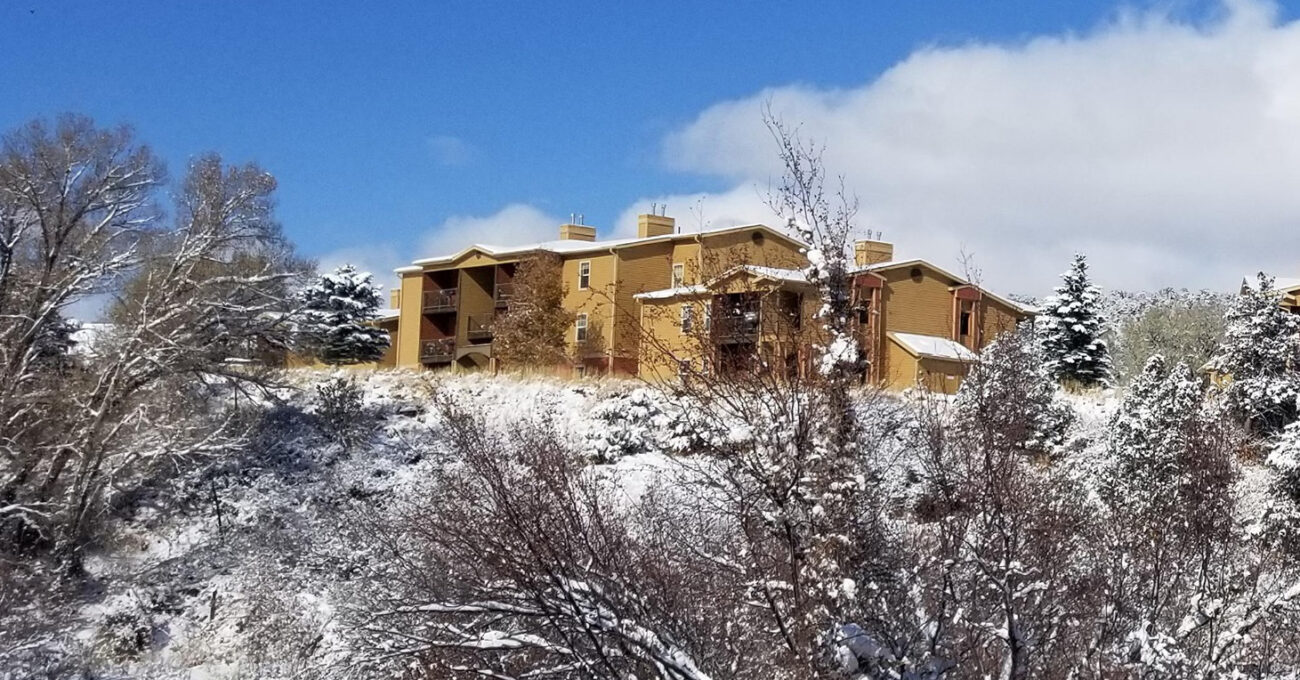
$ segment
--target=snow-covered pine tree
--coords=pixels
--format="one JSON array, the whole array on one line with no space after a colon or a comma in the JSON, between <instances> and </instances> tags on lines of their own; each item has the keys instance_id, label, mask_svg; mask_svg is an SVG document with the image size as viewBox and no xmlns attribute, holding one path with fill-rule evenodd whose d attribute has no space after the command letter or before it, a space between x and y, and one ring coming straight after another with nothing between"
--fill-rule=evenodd
<instances>
[{"instance_id":1,"label":"snow-covered pine tree","mask_svg":"<svg viewBox=\"0 0 1300 680\"><path fill-rule=\"evenodd\" d=\"M1059 387L1046 370L1042 351L1031 326L1023 326L1012 333L1004 334L984 349L980 359L963 382L955 400L955 426L966 434L977 429L988 432L992 444L1026 452L1050 453L1064 442L1066 433L1075 418L1072 409L1058 394Z\"/></svg>"},{"instance_id":2,"label":"snow-covered pine tree","mask_svg":"<svg viewBox=\"0 0 1300 680\"><path fill-rule=\"evenodd\" d=\"M1231 304L1225 316L1226 330L1222 345L1210 364L1215 371L1230 378L1224 389L1227 404L1255 434L1270 435L1278 432L1297 418L1297 397L1300 392L1300 317L1280 308L1272 277L1260 273L1255 285L1247 287Z\"/></svg>"},{"instance_id":3,"label":"snow-covered pine tree","mask_svg":"<svg viewBox=\"0 0 1300 680\"><path fill-rule=\"evenodd\" d=\"M381 301L380 288L374 284L370 273L357 271L352 265L347 264L324 276L299 294L303 310L300 326L301 344L307 353L330 365L341 365L361 363L378 360L389 346L389 339L386 331L365 323L375 317Z\"/></svg>"},{"instance_id":4,"label":"snow-covered pine tree","mask_svg":"<svg viewBox=\"0 0 1300 680\"><path fill-rule=\"evenodd\" d=\"M1102 495L1114 506L1140 506L1154 512L1175 513L1187 472L1186 454L1194 445L1196 433L1213 426L1213 419L1202 416L1204 384L1187 365L1181 363L1171 369L1161 354L1149 359L1143 370L1128 388L1109 429L1107 469L1102 474Z\"/></svg>"},{"instance_id":5,"label":"snow-covered pine tree","mask_svg":"<svg viewBox=\"0 0 1300 680\"><path fill-rule=\"evenodd\" d=\"M1111 376L1111 362L1108 348L1103 336L1105 321L1100 312L1101 291L1090 283L1087 272L1087 263L1084 254L1076 254L1070 270L1062 275L1063 284L1055 289L1055 294L1045 300L1042 314L1039 318L1040 334L1046 356L1048 370L1056 379L1086 387L1108 384Z\"/></svg>"}]
</instances>

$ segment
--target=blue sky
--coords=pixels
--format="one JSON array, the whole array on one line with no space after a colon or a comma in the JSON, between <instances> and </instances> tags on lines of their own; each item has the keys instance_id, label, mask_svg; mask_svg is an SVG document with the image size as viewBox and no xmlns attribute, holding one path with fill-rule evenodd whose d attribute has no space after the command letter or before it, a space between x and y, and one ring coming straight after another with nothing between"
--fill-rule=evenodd
<instances>
[{"instance_id":1,"label":"blue sky","mask_svg":"<svg viewBox=\"0 0 1300 680\"><path fill-rule=\"evenodd\" d=\"M176 178L191 155L214 149L233 161L256 160L280 179L279 217L305 254L331 260L337 252L365 252L377 267L415 258L441 243L433 234L450 219L480 230L476 240L494 242L495 222L463 221L520 204L547 218L585 212L587 222L610 230L636 201L649 197L725 193L755 173L697 158L683 164L673 159L673 143L712 107L729 102L751 102L766 88L798 88L823 95L865 88L914 54L993 44L1015 52L1043 36L1086 38L1115 23L1123 8L1112 3L1010 2L819 3L815 12L802 3L317 3L5 2L0 7L0 128L8 129L35 117L77 110L105 123L129 122L165 159ZM1161 22L1211 24L1233 10L1211 3L1160 4ZM1267 22L1270 28L1290 23L1297 8L1281 5ZM832 129L808 128L834 145ZM688 206L669 204L680 219Z\"/></svg>"}]
</instances>

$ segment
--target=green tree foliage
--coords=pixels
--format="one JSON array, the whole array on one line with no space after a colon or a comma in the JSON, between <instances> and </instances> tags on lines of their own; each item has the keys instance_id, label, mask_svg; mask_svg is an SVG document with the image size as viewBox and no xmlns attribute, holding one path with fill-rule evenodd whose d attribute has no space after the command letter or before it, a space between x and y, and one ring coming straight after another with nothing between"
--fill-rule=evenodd
<instances>
[{"instance_id":1,"label":"green tree foliage","mask_svg":"<svg viewBox=\"0 0 1300 680\"><path fill-rule=\"evenodd\" d=\"M1042 314L1039 318L1042 342L1046 355L1048 369L1056 379L1084 387L1089 387L1109 383L1111 376L1111 363L1107 344L1103 337L1105 321L1100 312L1100 292L1089 280L1085 255L1077 254L1070 270L1062 275L1063 284L1055 289L1055 295L1045 300Z\"/></svg>"}]
</instances>

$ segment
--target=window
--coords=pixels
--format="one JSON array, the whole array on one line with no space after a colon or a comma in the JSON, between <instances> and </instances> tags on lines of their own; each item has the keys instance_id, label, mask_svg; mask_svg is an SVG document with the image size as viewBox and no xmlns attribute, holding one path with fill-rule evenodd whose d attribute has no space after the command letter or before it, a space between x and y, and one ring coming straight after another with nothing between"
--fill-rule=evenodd
<instances>
[{"instance_id":1,"label":"window","mask_svg":"<svg viewBox=\"0 0 1300 680\"><path fill-rule=\"evenodd\" d=\"M684 284L684 264L679 263L672 266L672 283L671 287L674 288L682 287Z\"/></svg>"},{"instance_id":2,"label":"window","mask_svg":"<svg viewBox=\"0 0 1300 680\"><path fill-rule=\"evenodd\" d=\"M683 334L690 333L693 329L693 325L694 309L689 303L681 305L680 312L680 319L681 331Z\"/></svg>"},{"instance_id":3,"label":"window","mask_svg":"<svg viewBox=\"0 0 1300 680\"><path fill-rule=\"evenodd\" d=\"M575 340L580 343L585 342L588 336L588 315L584 313L581 313L576 316L575 325Z\"/></svg>"},{"instance_id":4,"label":"window","mask_svg":"<svg viewBox=\"0 0 1300 680\"><path fill-rule=\"evenodd\" d=\"M964 310L960 312L959 331L960 336L967 336L970 332L970 327L971 311Z\"/></svg>"},{"instance_id":5,"label":"window","mask_svg":"<svg viewBox=\"0 0 1300 680\"><path fill-rule=\"evenodd\" d=\"M705 303L704 307L703 326L704 331L711 331L712 303L711 301Z\"/></svg>"},{"instance_id":6,"label":"window","mask_svg":"<svg viewBox=\"0 0 1300 680\"><path fill-rule=\"evenodd\" d=\"M679 360L677 374L679 379L685 380L689 376L691 368L691 364L689 360Z\"/></svg>"},{"instance_id":7,"label":"window","mask_svg":"<svg viewBox=\"0 0 1300 680\"><path fill-rule=\"evenodd\" d=\"M578 266L578 288L584 290L589 288L590 284L591 265L590 261L581 261Z\"/></svg>"}]
</instances>

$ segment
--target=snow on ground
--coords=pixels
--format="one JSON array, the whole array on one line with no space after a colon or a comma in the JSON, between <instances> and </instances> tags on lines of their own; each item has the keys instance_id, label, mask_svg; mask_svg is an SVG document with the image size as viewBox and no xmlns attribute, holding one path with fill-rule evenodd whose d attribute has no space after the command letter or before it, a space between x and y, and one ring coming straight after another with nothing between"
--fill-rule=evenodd
<instances>
[{"instance_id":1,"label":"snow on ground","mask_svg":"<svg viewBox=\"0 0 1300 680\"><path fill-rule=\"evenodd\" d=\"M488 426L507 436L523 423L547 426L565 438L576 453L601 464L592 468L631 506L653 489L690 490L682 475L700 474L707 463L684 464L672 455L689 423L654 390L634 382L464 375L449 377L408 371L301 371L288 373L288 387L262 402L262 429L239 459L211 463L156 489L156 497L141 499L116 532L87 555L86 569L99 590L65 612L67 639L42 641L50 650L86 645L102 650L96 657L112 658L114 645L130 647L139 631L151 631L146 653L132 661L125 652L118 667L98 670L98 677L171 677L203 679L313 675L301 659L283 659L283 649L298 648L317 661L345 658L338 622L352 592L364 587L366 556L351 518L359 511L378 511L422 489L446 447L443 403L482 416ZM878 396L862 402L864 448L873 451L886 495L903 504L911 497L919 464L913 452L920 408L948 408L946 398ZM351 449L321 439L314 398L317 386L339 377L354 379L362 388L363 401L375 423L372 435ZM1068 395L1078 417L1064 455L1074 474L1088 479L1102 461L1104 430L1119 400L1113 391ZM1243 513L1262 515L1272 474L1259 465L1244 465L1240 489ZM8 673L0 654L0 679L27 677Z\"/></svg>"}]
</instances>

